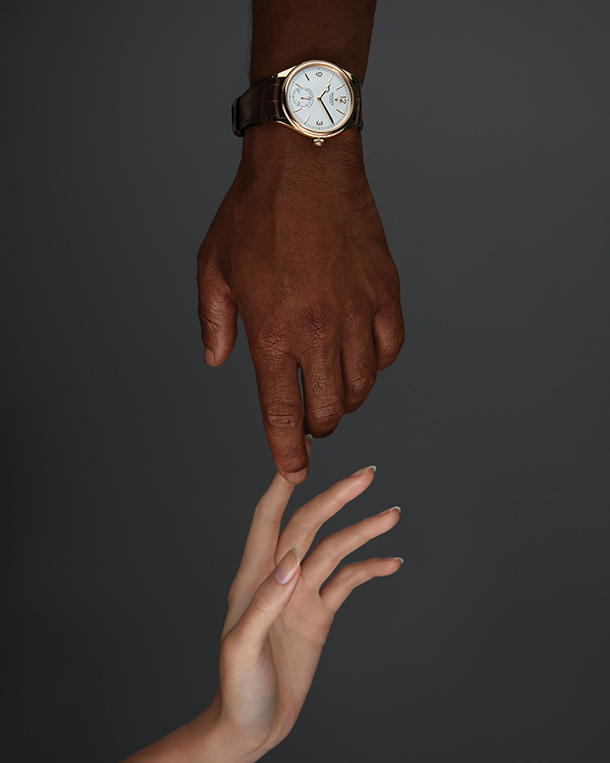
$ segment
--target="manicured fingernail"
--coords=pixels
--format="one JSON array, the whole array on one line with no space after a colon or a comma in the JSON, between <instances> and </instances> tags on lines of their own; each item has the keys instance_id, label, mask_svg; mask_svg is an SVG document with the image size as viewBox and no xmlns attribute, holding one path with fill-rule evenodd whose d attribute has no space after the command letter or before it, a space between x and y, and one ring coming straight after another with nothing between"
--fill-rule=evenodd
<instances>
[{"instance_id":1,"label":"manicured fingernail","mask_svg":"<svg viewBox=\"0 0 610 763\"><path fill-rule=\"evenodd\" d=\"M300 564L300 557L296 548L292 548L284 557L277 566L274 571L274 576L279 583L283 585L287 583L291 580Z\"/></svg>"},{"instance_id":2,"label":"manicured fingernail","mask_svg":"<svg viewBox=\"0 0 610 763\"><path fill-rule=\"evenodd\" d=\"M377 469L377 467L373 465L366 467L359 470L350 475L351 477L358 476L364 474L370 470L372 470L374 474L375 473Z\"/></svg>"},{"instance_id":3,"label":"manicured fingernail","mask_svg":"<svg viewBox=\"0 0 610 763\"><path fill-rule=\"evenodd\" d=\"M304 440L305 438L305 447L308 457L311 455L312 448L312 444L313 436L309 434L306 434Z\"/></svg>"},{"instance_id":4,"label":"manicured fingernail","mask_svg":"<svg viewBox=\"0 0 610 763\"><path fill-rule=\"evenodd\" d=\"M401 512L401 508L399 506L395 506L385 510L384 510L377 515L378 516L385 515L383 514L388 514L393 511L396 511L400 516Z\"/></svg>"},{"instance_id":5,"label":"manicured fingernail","mask_svg":"<svg viewBox=\"0 0 610 763\"><path fill-rule=\"evenodd\" d=\"M204 345L204 360L207 365L211 365L213 364L215 360L214 353L208 347Z\"/></svg>"},{"instance_id":6,"label":"manicured fingernail","mask_svg":"<svg viewBox=\"0 0 610 763\"><path fill-rule=\"evenodd\" d=\"M298 485L304 480L307 475L307 467L297 472L287 473L284 476L287 481L293 484Z\"/></svg>"},{"instance_id":7,"label":"manicured fingernail","mask_svg":"<svg viewBox=\"0 0 610 763\"><path fill-rule=\"evenodd\" d=\"M313 435L309 433L305 435L305 439L308 439L311 443L313 440Z\"/></svg>"},{"instance_id":8,"label":"manicured fingernail","mask_svg":"<svg viewBox=\"0 0 610 763\"><path fill-rule=\"evenodd\" d=\"M404 559L401 557L394 557L394 561L395 560L399 561L401 565L404 564Z\"/></svg>"}]
</instances>

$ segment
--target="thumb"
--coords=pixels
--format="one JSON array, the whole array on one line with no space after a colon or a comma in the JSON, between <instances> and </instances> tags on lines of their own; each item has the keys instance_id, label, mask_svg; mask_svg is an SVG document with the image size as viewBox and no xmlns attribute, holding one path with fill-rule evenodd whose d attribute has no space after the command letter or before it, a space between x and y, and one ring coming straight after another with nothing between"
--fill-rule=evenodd
<instances>
[{"instance_id":1,"label":"thumb","mask_svg":"<svg viewBox=\"0 0 610 763\"><path fill-rule=\"evenodd\" d=\"M220 273L208 272L199 281L199 300L198 311L204 348L204 358L207 365L218 366L226 360L234 346L237 333L237 323L238 307L228 285Z\"/></svg>"},{"instance_id":2,"label":"thumb","mask_svg":"<svg viewBox=\"0 0 610 763\"><path fill-rule=\"evenodd\" d=\"M289 603L300 576L300 557L296 548L292 548L283 558L272 573L265 579L255 592L247 609L239 622L234 629L235 635L246 648L258 651L262 650L265 641L273 624Z\"/></svg>"}]
</instances>

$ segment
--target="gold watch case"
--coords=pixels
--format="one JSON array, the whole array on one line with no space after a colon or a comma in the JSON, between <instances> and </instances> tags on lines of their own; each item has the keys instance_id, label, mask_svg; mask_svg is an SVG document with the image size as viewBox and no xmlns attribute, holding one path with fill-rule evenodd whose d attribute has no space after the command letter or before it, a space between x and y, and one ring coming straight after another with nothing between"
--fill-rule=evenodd
<instances>
[{"instance_id":1,"label":"gold watch case","mask_svg":"<svg viewBox=\"0 0 610 763\"><path fill-rule=\"evenodd\" d=\"M284 117L277 120L278 124L283 124L304 135L313 138L316 145L321 145L325 139L333 136L353 127L362 128L363 122L355 120L356 98L360 93L360 81L347 71L330 62L319 59L314 59L299 64L277 74L278 79L283 79L280 94L280 101ZM350 94L350 113L348 119L335 129L320 131L309 130L294 119L287 104L287 96L288 88L292 80L304 69L316 65L322 66L333 71L346 81Z\"/></svg>"}]
</instances>

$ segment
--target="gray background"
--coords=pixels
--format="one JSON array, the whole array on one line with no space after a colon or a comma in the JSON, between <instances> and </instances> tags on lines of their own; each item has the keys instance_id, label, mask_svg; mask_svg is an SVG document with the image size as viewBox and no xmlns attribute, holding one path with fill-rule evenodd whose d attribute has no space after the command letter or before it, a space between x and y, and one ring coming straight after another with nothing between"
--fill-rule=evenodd
<instances>
[{"instance_id":1,"label":"gray background","mask_svg":"<svg viewBox=\"0 0 610 763\"><path fill-rule=\"evenodd\" d=\"M379 465L370 490L329 524L332 529L397 503L404 507L400 526L355 556L402 554L407 560L398 574L357 589L336 619L307 703L290 738L268 755L268 761L604 761L608 759L608 560L610 488L609 355L610 13L603 2L465 2L379 2L365 89L367 170L401 276L407 338L399 361L381 375L367 403L326 440L315 442L311 476L295 495L294 506L363 465ZM120 759L187 721L209 702L216 686L216 651L228 587L235 573L254 504L273 474L243 330L229 362L214 371L204 366L196 312L195 252L238 166L241 144L230 131L230 101L247 87L248 2L24 2L4 5L2 16L3 95L2 462L2 695L0 750L4 761L111 761Z\"/></svg>"}]
</instances>

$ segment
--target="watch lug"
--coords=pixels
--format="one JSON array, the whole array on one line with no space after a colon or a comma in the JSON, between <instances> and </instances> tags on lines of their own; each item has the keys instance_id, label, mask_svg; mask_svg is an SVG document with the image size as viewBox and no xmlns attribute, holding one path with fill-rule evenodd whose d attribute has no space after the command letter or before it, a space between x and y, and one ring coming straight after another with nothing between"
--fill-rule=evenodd
<instances>
[{"instance_id":1,"label":"watch lug","mask_svg":"<svg viewBox=\"0 0 610 763\"><path fill-rule=\"evenodd\" d=\"M284 70L276 75L279 78L283 78L287 77L294 67L290 67L290 68Z\"/></svg>"}]
</instances>

